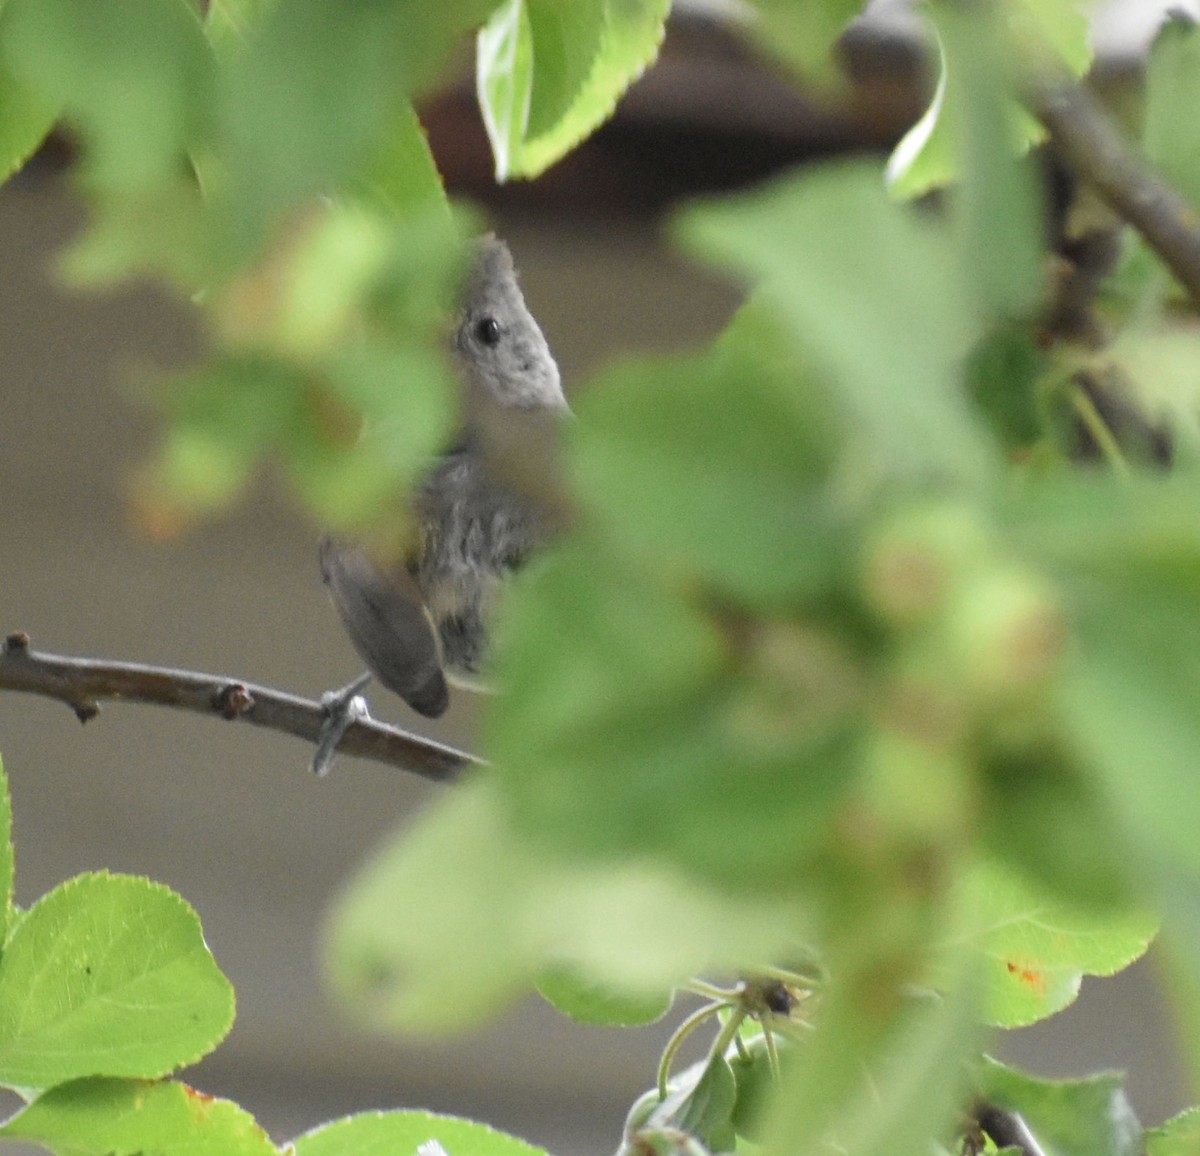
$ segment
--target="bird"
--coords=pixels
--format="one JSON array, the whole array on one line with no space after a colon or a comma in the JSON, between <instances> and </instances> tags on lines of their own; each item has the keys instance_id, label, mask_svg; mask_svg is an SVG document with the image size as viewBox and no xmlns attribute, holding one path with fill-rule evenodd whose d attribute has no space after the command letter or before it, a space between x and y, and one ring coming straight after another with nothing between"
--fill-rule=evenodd
<instances>
[{"instance_id":1,"label":"bird","mask_svg":"<svg viewBox=\"0 0 1200 1156\"><path fill-rule=\"evenodd\" d=\"M449 683L473 685L487 652L489 619L504 581L555 529L559 518L543 475L558 421L570 412L555 359L520 290L512 255L504 242L491 234L475 240L451 346L463 389L463 418L450 447L418 482L411 503L415 529L409 554L394 565L381 567L363 546L328 535L320 543L319 558L322 575L353 645L375 678L423 716L437 718L449 707Z\"/></svg>"}]
</instances>

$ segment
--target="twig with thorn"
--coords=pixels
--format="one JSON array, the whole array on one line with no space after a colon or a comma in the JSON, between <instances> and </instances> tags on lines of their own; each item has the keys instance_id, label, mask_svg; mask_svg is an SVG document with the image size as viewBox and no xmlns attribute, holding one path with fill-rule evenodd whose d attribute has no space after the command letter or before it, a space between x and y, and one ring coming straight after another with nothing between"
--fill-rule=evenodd
<instances>
[{"instance_id":1,"label":"twig with thorn","mask_svg":"<svg viewBox=\"0 0 1200 1156\"><path fill-rule=\"evenodd\" d=\"M31 651L29 635L14 631L0 644L0 689L44 695L67 703L83 723L95 717L105 700L158 704L277 730L316 744L329 715L324 704L251 683L209 674L145 665L52 655ZM449 781L466 769L484 764L477 757L427 738L365 717L353 717L336 747L339 752L394 766L435 781Z\"/></svg>"}]
</instances>

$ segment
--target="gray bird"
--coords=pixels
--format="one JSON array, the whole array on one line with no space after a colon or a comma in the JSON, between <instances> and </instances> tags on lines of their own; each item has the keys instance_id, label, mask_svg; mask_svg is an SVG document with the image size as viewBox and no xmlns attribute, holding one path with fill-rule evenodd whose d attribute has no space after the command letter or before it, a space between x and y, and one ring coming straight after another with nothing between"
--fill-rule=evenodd
<instances>
[{"instance_id":1,"label":"gray bird","mask_svg":"<svg viewBox=\"0 0 1200 1156\"><path fill-rule=\"evenodd\" d=\"M464 388L463 425L453 446L419 483L412 503L417 531L413 554L385 573L362 548L328 537L319 547L322 573L354 646L377 679L424 716L439 717L449 705L447 681L469 681L478 671L486 649L488 617L501 583L551 531L556 515L546 495L544 468L556 418L568 412L556 362L519 289L512 259L505 244L489 235L476 242L473 264L467 277L453 347Z\"/></svg>"}]
</instances>

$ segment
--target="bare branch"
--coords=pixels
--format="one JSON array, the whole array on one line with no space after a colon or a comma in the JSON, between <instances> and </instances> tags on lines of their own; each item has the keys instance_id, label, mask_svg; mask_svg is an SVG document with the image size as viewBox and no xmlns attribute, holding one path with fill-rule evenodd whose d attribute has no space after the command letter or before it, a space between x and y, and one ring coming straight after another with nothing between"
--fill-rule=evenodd
<instances>
[{"instance_id":1,"label":"bare branch","mask_svg":"<svg viewBox=\"0 0 1200 1156\"><path fill-rule=\"evenodd\" d=\"M1126 141L1107 114L1081 84L1064 78L1034 79L1026 87L1026 100L1033 114L1042 122L1067 165L1092 186L1113 210L1135 227L1187 290L1196 306L1200 309L1200 212L1155 172Z\"/></svg>"},{"instance_id":2,"label":"bare branch","mask_svg":"<svg viewBox=\"0 0 1200 1156\"><path fill-rule=\"evenodd\" d=\"M102 699L163 705L274 729L316 744L327 715L323 704L250 683L213 675L131 663L121 663L37 653L29 649L29 636L21 632L9 633L0 649L0 690L22 691L58 699L68 704L83 723L96 716ZM352 721L338 747L339 752L395 766L435 781L448 781L469 767L482 765L481 759L407 731L367 718Z\"/></svg>"}]
</instances>

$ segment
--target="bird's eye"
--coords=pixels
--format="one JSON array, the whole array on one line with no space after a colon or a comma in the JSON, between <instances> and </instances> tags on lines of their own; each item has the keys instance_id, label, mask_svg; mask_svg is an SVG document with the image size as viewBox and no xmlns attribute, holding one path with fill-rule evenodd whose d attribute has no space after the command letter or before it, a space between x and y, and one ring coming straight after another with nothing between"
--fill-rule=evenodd
<instances>
[{"instance_id":1,"label":"bird's eye","mask_svg":"<svg viewBox=\"0 0 1200 1156\"><path fill-rule=\"evenodd\" d=\"M485 316L476 322L474 329L475 336L479 342L487 346L495 346L499 342L501 335L501 326L495 318L490 316Z\"/></svg>"}]
</instances>

